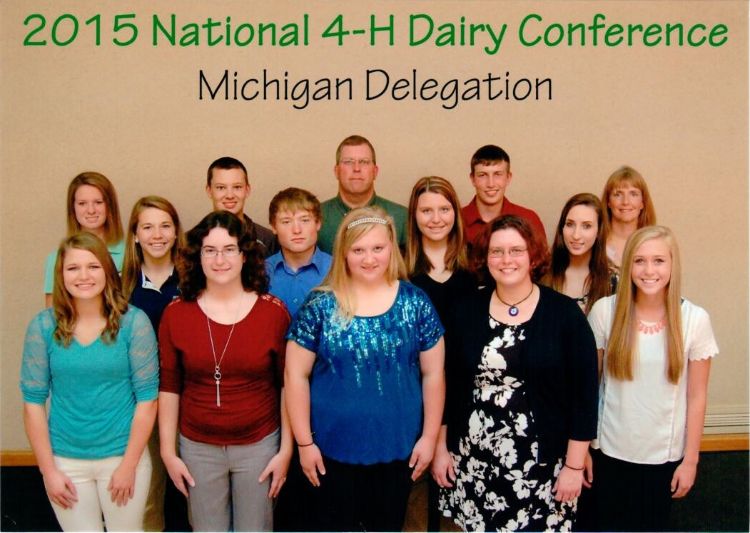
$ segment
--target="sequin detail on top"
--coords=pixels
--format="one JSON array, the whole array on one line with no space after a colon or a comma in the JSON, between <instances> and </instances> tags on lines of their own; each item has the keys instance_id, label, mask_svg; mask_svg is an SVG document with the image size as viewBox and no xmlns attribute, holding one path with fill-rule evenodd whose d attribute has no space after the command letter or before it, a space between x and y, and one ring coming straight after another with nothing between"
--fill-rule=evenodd
<instances>
[{"instance_id":1,"label":"sequin detail on top","mask_svg":"<svg viewBox=\"0 0 750 533\"><path fill-rule=\"evenodd\" d=\"M358 464L370 464L407 458L421 431L422 417L421 376L419 361L420 353L433 347L443 335L443 328L431 303L422 290L406 282L400 282L394 303L384 314L370 317L355 316L345 327L339 317L335 295L330 292L313 292L298 313L286 337L316 354L316 358L310 378L311 420L317 443L325 455L339 461Z\"/></svg>"}]
</instances>

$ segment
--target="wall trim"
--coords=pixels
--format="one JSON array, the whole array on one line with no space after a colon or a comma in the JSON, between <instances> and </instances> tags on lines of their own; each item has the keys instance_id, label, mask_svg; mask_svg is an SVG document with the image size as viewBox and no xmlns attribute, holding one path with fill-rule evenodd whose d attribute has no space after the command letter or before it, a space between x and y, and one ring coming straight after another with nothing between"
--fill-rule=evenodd
<instances>
[{"instance_id":1,"label":"wall trim","mask_svg":"<svg viewBox=\"0 0 750 533\"><path fill-rule=\"evenodd\" d=\"M750 435L747 433L737 433L733 434L707 434L703 436L701 444L701 452L738 451L746 451L750 450ZM0 466L5 467L23 466L28 467L37 465L32 451L28 450L9 450L0 452Z\"/></svg>"}]
</instances>

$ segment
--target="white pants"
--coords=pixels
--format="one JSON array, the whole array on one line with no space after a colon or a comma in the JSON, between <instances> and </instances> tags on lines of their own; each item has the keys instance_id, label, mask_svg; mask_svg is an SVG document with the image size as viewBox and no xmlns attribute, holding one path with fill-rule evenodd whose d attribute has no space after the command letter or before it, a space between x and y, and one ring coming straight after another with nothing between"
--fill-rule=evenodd
<instances>
[{"instance_id":1,"label":"white pants","mask_svg":"<svg viewBox=\"0 0 750 533\"><path fill-rule=\"evenodd\" d=\"M51 502L58 521L63 531L102 531L105 523L107 531L142 531L145 508L149 490L151 471L151 459L146 451L137 465L133 498L123 506L119 506L111 500L111 495L107 489L113 472L121 464L122 456L118 456L95 460L77 459L54 456L56 467L72 480L76 488L78 500L71 508L65 509ZM104 517L104 525L102 521L102 513Z\"/></svg>"}]
</instances>

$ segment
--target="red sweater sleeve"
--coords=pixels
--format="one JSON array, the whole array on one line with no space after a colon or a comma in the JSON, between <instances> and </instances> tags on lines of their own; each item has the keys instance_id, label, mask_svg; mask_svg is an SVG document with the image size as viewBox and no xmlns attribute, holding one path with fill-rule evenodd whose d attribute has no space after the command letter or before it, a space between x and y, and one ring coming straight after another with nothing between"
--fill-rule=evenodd
<instances>
[{"instance_id":1,"label":"red sweater sleeve","mask_svg":"<svg viewBox=\"0 0 750 533\"><path fill-rule=\"evenodd\" d=\"M159 329L160 377L159 391L168 392L179 394L182 392L183 374L180 359L173 341L173 336L175 324L175 316L179 314L179 310L180 300L178 299L168 305L163 314Z\"/></svg>"}]
</instances>

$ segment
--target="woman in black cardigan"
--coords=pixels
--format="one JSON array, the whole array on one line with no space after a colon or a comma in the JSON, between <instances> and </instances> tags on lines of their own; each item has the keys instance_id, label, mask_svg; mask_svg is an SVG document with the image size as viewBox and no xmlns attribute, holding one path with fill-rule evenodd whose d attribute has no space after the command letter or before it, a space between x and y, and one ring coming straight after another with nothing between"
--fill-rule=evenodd
<instances>
[{"instance_id":1,"label":"woman in black cardigan","mask_svg":"<svg viewBox=\"0 0 750 533\"><path fill-rule=\"evenodd\" d=\"M574 518L577 498L584 483L584 460L589 443L596 433L597 403L597 358L593 335L583 314L572 299L534 283L545 272L547 254L545 243L538 241L528 222L516 216L502 216L490 223L477 250L480 270L485 273L488 286L455 303L446 353L447 397L444 421L431 471L441 488L440 503L444 514L465 530L571 530Z\"/></svg>"}]
</instances>

